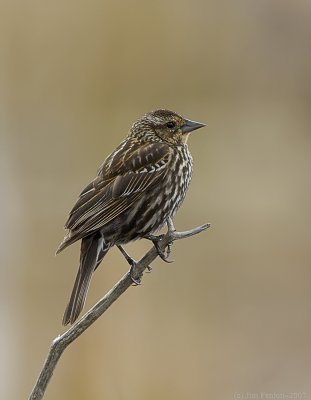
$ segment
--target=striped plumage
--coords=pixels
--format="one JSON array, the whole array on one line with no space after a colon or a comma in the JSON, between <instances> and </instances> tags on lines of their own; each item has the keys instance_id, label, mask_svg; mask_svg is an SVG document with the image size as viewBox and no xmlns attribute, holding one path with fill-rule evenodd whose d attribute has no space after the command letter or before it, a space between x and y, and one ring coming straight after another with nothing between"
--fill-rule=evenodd
<instances>
[{"instance_id":1,"label":"striped plumage","mask_svg":"<svg viewBox=\"0 0 311 400\"><path fill-rule=\"evenodd\" d=\"M69 303L64 314L63 324L73 323L82 310L92 274L110 248L115 245L122 245L134 240L144 237L155 232L164 225L169 217L173 217L181 204L184 198L192 176L192 159L187 144L187 139L190 132L203 126L203 124L185 119L176 113L168 110L156 110L145 115L134 124L125 139L105 161L100 168L96 177L81 193L69 216L65 226L69 231L58 248L57 253L78 240L82 239L79 269Z\"/></svg>"}]
</instances>

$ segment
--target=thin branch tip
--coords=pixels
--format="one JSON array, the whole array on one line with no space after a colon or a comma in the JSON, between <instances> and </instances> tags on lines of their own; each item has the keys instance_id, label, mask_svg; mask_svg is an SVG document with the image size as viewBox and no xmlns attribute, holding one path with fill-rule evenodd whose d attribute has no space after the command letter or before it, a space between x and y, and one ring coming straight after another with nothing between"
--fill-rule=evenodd
<instances>
[{"instance_id":1,"label":"thin branch tip","mask_svg":"<svg viewBox=\"0 0 311 400\"><path fill-rule=\"evenodd\" d=\"M208 223L204 224L197 228L201 228L200 232L201 232L211 227L211 223Z\"/></svg>"},{"instance_id":2,"label":"thin branch tip","mask_svg":"<svg viewBox=\"0 0 311 400\"><path fill-rule=\"evenodd\" d=\"M173 232L172 235L172 240L177 240L185 238L196 235L202 232L207 229L212 225L208 223L202 225L191 229L186 231L178 232Z\"/></svg>"}]
</instances>

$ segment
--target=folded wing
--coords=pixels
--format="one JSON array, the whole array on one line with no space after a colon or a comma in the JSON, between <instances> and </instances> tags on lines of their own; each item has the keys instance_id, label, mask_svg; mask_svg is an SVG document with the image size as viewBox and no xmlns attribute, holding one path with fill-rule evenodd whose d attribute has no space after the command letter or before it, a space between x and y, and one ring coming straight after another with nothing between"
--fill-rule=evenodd
<instances>
[{"instance_id":1,"label":"folded wing","mask_svg":"<svg viewBox=\"0 0 311 400\"><path fill-rule=\"evenodd\" d=\"M116 151L108 157L100 169L96 178L83 190L71 212L65 226L70 231L56 252L59 252L69 245L78 240L101 228L123 213L137 202L145 191L151 189L163 178L167 171L167 166L172 157L172 150L167 144L155 142L143 145L127 141L120 144Z\"/></svg>"}]
</instances>

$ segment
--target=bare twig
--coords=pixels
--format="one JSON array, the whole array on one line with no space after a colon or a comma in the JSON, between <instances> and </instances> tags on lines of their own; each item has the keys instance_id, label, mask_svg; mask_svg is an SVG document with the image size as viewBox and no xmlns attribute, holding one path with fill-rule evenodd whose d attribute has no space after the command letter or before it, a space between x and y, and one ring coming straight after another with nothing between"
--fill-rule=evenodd
<instances>
[{"instance_id":1,"label":"bare twig","mask_svg":"<svg viewBox=\"0 0 311 400\"><path fill-rule=\"evenodd\" d=\"M102 315L133 283L133 279L139 279L147 267L155 260L158 255L157 250L153 246L135 266L132 272L128 271L103 298L96 303L96 304L64 333L54 339L51 346L46 360L31 394L28 400L39 400L43 398L47 386L56 366L58 361L66 347L76 339ZM159 243L160 248L164 251L168 244L174 241L189 237L197 234L209 228L210 224L205 224L185 232L176 232L171 220L168 223L169 230Z\"/></svg>"}]
</instances>

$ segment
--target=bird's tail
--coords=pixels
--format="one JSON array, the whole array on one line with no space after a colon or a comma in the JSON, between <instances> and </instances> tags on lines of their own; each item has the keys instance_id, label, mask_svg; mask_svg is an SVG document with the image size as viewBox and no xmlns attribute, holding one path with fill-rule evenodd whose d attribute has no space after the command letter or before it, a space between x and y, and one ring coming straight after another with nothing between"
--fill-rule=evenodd
<instances>
[{"instance_id":1,"label":"bird's tail","mask_svg":"<svg viewBox=\"0 0 311 400\"><path fill-rule=\"evenodd\" d=\"M69 302L66 308L63 319L63 325L67 325L69 323L73 324L79 316L84 305L91 278L93 273L108 251L110 247L105 243L101 234L98 232L82 239L81 245L80 264L79 268Z\"/></svg>"}]
</instances>

